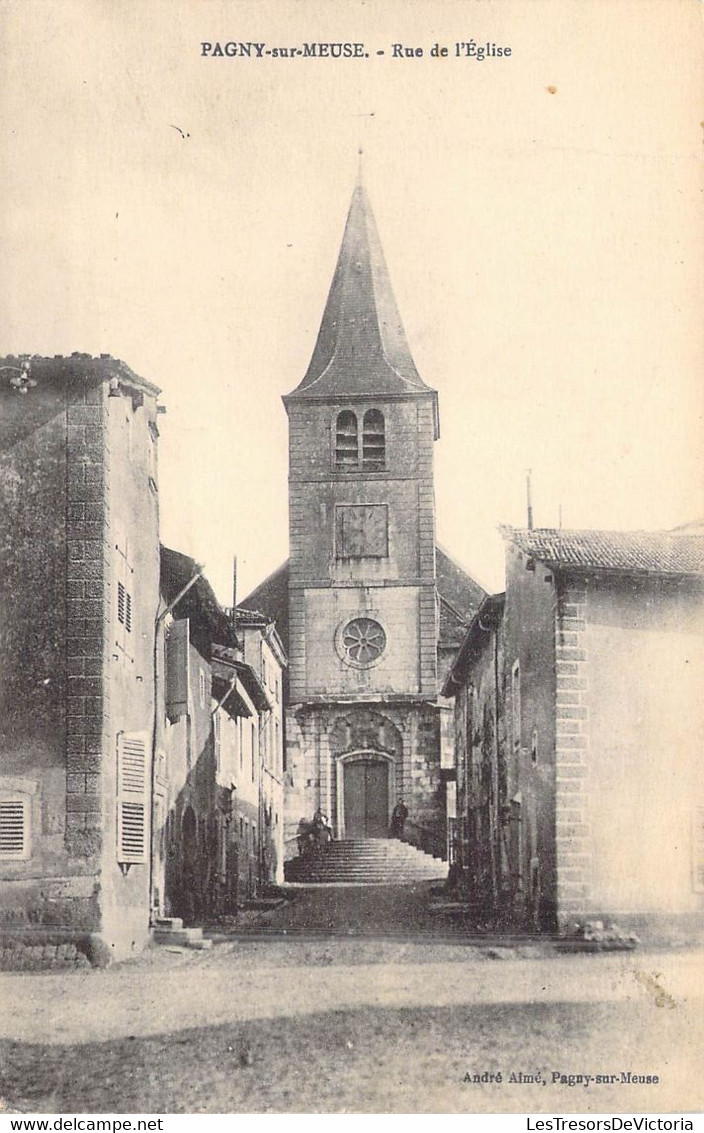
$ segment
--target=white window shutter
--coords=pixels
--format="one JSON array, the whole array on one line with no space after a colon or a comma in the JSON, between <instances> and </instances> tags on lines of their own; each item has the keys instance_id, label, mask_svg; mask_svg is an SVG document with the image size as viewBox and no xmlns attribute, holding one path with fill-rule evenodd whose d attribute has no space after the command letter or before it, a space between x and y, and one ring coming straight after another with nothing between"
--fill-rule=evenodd
<instances>
[{"instance_id":1,"label":"white window shutter","mask_svg":"<svg viewBox=\"0 0 704 1133\"><path fill-rule=\"evenodd\" d=\"M117 823L118 863L144 863L147 859L148 742L146 732L119 733L117 747L118 762L117 771L117 792L118 818Z\"/></svg>"}]
</instances>

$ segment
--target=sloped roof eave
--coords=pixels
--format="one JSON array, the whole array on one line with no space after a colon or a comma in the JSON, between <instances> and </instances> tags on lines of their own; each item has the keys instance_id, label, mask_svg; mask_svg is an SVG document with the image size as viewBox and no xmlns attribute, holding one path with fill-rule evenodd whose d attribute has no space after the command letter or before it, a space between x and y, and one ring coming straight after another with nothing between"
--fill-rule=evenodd
<instances>
[{"instance_id":1,"label":"sloped roof eave","mask_svg":"<svg viewBox=\"0 0 704 1133\"><path fill-rule=\"evenodd\" d=\"M501 622L505 605L505 591L495 594L487 595L469 626L462 644L441 690L443 696L453 698L466 682L466 676L472 659L483 648L493 632L497 630Z\"/></svg>"},{"instance_id":2,"label":"sloped roof eave","mask_svg":"<svg viewBox=\"0 0 704 1133\"><path fill-rule=\"evenodd\" d=\"M704 536L700 534L684 534L679 531L619 531L580 529L517 528L501 524L499 531L503 538L520 552L561 573L597 573L616 576L704 579Z\"/></svg>"}]
</instances>

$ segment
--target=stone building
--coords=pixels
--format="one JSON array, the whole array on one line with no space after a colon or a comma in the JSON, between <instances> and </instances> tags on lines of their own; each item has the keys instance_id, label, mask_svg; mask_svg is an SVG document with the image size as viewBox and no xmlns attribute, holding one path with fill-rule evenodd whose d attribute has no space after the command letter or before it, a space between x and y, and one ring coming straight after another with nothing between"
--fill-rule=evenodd
<instances>
[{"instance_id":1,"label":"stone building","mask_svg":"<svg viewBox=\"0 0 704 1133\"><path fill-rule=\"evenodd\" d=\"M260 714L259 739L259 794L258 803L261 884L280 884L284 879L284 726L283 679L289 662L275 624L267 617L256 611L237 607L237 632L242 644L245 663L252 669L265 693L267 706Z\"/></svg>"},{"instance_id":2,"label":"stone building","mask_svg":"<svg viewBox=\"0 0 704 1133\"><path fill-rule=\"evenodd\" d=\"M505 594L487 596L469 627L443 687L444 695L454 699L454 759L456 774L456 801L454 862L457 884L478 920L495 915L498 910L514 909L520 882L511 865L519 858L507 843L506 836L510 828L508 761L505 730L505 678L503 618Z\"/></svg>"},{"instance_id":3,"label":"stone building","mask_svg":"<svg viewBox=\"0 0 704 1133\"><path fill-rule=\"evenodd\" d=\"M4 932L38 938L51 929L67 940L89 940L94 954L123 955L144 944L149 932L151 735L154 716L154 641L159 602L157 439L158 389L109 356L75 354L67 358L0 359L0 537L2 605L0 691L0 915Z\"/></svg>"},{"instance_id":4,"label":"stone building","mask_svg":"<svg viewBox=\"0 0 704 1133\"><path fill-rule=\"evenodd\" d=\"M359 183L354 191L339 256L312 358L302 382L283 399L289 421L289 562L251 594L245 604L267 612L282 633L289 658L286 698L287 845L291 845L299 820L320 808L329 815L337 838L385 837L394 804L403 797L410 811L406 832L417 845L445 852L445 784L441 769L441 734L450 735L439 701L438 657L442 642L466 627L485 592L436 547L432 448L439 435L438 394L421 379L409 350L365 189ZM441 578L447 581L451 596L438 589Z\"/></svg>"},{"instance_id":5,"label":"stone building","mask_svg":"<svg viewBox=\"0 0 704 1133\"><path fill-rule=\"evenodd\" d=\"M271 626L250 626L240 644L236 629L193 560L159 545L157 454L158 389L109 356L73 355L69 357L0 360L0 649L0 932L4 942L36 952L61 946L103 962L130 954L148 942L153 914L173 912L190 920L235 909L237 901L282 876L282 803L267 778L280 774L282 649Z\"/></svg>"},{"instance_id":6,"label":"stone building","mask_svg":"<svg viewBox=\"0 0 704 1133\"><path fill-rule=\"evenodd\" d=\"M704 789L699 740L704 722L701 693L704 675L704 534L695 528L660 533L502 529L507 545L506 594L487 601L474 619L443 690L456 704L461 883L471 901L514 915L522 923L541 928L583 919L609 919L653 932L666 925L701 923L704 906Z\"/></svg>"},{"instance_id":7,"label":"stone building","mask_svg":"<svg viewBox=\"0 0 704 1133\"><path fill-rule=\"evenodd\" d=\"M238 904L283 876L283 805L271 782L277 770L281 784L281 673L286 659L272 627L253 616L241 627L221 605L194 559L162 546L160 631L157 642L158 715L155 744L153 906L156 915L181 917L188 925L236 912Z\"/></svg>"}]
</instances>

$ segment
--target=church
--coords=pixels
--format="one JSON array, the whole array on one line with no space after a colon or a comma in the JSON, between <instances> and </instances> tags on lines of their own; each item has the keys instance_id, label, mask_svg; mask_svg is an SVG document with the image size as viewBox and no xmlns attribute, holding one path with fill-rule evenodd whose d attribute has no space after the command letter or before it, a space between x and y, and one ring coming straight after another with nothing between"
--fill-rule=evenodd
<instances>
[{"instance_id":1,"label":"church","mask_svg":"<svg viewBox=\"0 0 704 1133\"><path fill-rule=\"evenodd\" d=\"M287 856L295 856L297 823L319 809L329 816L336 840L386 838L394 806L402 800L408 810L405 837L420 848L451 859L454 779L454 743L451 704L439 695L449 665L486 592L436 545L432 449L440 431L437 393L418 374L398 311L371 207L361 180L354 189L338 259L310 363L300 385L282 398L289 420L289 560L241 603L274 619L288 653L285 730Z\"/></svg>"}]
</instances>

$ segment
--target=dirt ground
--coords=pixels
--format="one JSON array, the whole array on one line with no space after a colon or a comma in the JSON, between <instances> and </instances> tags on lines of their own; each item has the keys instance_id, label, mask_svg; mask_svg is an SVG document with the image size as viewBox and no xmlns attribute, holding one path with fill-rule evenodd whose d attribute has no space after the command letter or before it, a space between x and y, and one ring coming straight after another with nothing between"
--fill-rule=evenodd
<instances>
[{"instance_id":1,"label":"dirt ground","mask_svg":"<svg viewBox=\"0 0 704 1133\"><path fill-rule=\"evenodd\" d=\"M697 1070L704 1037L701 1019L683 1011L657 1013L647 1001L642 1003L546 1005L519 1004L397 1010L362 1008L350 1011L330 1011L299 1018L258 1020L80 1045L52 1045L4 1042L0 1046L0 1093L8 1105L25 1112L68 1113L468 1112L537 1111L575 1112L696 1110L703 1099ZM552 1084L552 1074L617 1073L658 1074L664 1085L564 1086ZM510 1083L510 1075L535 1075L538 1070L547 1085ZM502 1073L503 1083L471 1083L465 1076Z\"/></svg>"},{"instance_id":2,"label":"dirt ground","mask_svg":"<svg viewBox=\"0 0 704 1133\"><path fill-rule=\"evenodd\" d=\"M8 974L0 977L0 1095L6 1106L24 1112L67 1113L467 1112L572 1112L700 1110L704 1099L700 1073L704 1034L702 952L694 950L563 956L534 943L501 948L444 937L410 939L374 938L385 902L393 907L393 894L327 896L303 891L270 919L270 938L256 925L256 935L225 938L207 953L152 948L137 960L108 970ZM620 1080L627 1075L658 1075L659 1082L635 1083ZM576 1081L577 1076L616 1075L616 1082ZM331 915L339 934L316 938ZM339 935L346 923L363 935ZM353 919L366 906L368 918Z\"/></svg>"}]
</instances>

